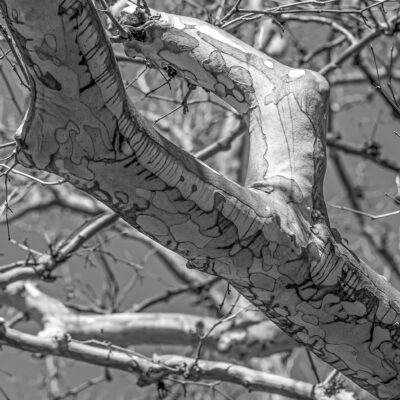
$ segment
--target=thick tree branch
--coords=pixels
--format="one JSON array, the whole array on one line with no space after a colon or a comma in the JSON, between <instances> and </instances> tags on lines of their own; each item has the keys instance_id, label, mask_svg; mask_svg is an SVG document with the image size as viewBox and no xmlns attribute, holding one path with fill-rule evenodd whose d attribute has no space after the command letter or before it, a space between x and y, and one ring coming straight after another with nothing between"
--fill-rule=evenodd
<instances>
[{"instance_id":1,"label":"thick tree branch","mask_svg":"<svg viewBox=\"0 0 400 400\"><path fill-rule=\"evenodd\" d=\"M324 124L328 87L326 81L316 72L288 68L218 29L198 20L166 14L148 15L132 7L119 23L131 34L125 45L128 55L143 55L157 68L162 68L172 77L178 77L215 93L242 113L248 123L251 136L250 162L246 188L233 183L158 135L138 114L127 97L113 53L92 3L81 0L0 0L0 7L26 64L32 90L30 109L17 135L18 145L17 158L22 164L56 173L109 206L134 227L188 259L190 266L225 279L284 330L343 373L381 399L397 399L400 391L400 295L384 279L376 274L343 245L338 234L330 229L322 189L326 160ZM375 36L366 36L363 42L339 56L341 63ZM379 27L376 36L385 30Z\"/></svg>"}]
</instances>

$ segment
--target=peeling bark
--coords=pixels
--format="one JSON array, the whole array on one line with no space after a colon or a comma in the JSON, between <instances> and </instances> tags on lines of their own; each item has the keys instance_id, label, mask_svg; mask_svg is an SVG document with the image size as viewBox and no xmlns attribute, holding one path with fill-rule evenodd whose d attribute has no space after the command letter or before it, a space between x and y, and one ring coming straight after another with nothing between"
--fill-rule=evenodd
<instances>
[{"instance_id":1,"label":"peeling bark","mask_svg":"<svg viewBox=\"0 0 400 400\"><path fill-rule=\"evenodd\" d=\"M30 108L17 135L19 146L16 159L26 166L56 173L109 206L131 225L163 245L186 257L192 267L224 278L286 332L334 367L380 399L400 399L400 314L399 293L343 245L338 234L330 228L323 197L322 187L326 161L325 148L324 115L328 89L326 81L315 72L286 67L222 31L199 20L165 14L152 18L132 8L121 21L132 34L131 40L125 43L128 54L142 54L156 66L217 94L241 112L248 124L251 137L250 165L246 188L235 184L158 135L141 117L127 98L113 53L92 3L81 0L0 0L0 8L26 65L32 89Z\"/></svg>"}]
</instances>

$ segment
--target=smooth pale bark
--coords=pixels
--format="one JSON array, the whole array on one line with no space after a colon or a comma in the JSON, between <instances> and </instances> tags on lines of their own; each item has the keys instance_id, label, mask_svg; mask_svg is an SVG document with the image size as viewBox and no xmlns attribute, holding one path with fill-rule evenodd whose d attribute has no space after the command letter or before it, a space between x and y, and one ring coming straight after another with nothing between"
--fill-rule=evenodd
<instances>
[{"instance_id":1,"label":"smooth pale bark","mask_svg":"<svg viewBox=\"0 0 400 400\"><path fill-rule=\"evenodd\" d=\"M286 332L380 399L400 399L400 313L399 294L385 280L366 266L342 244L339 235L329 228L322 191L325 162L324 113L328 90L326 81L314 72L288 68L221 31L201 21L164 14L148 23L144 14L139 15L146 26L134 31L133 38L126 46L130 54L142 53L157 67L165 67L169 72L215 93L237 108L248 122L251 136L251 148L248 187L242 187L228 180L158 135L137 113L127 97L112 51L92 3L84 0L0 0L0 7L26 64L32 87L32 99L28 113L17 135L19 145L16 157L22 164L56 173L109 206L130 224L163 245L187 257L190 266L224 278ZM136 27L138 18L125 17L124 24Z\"/></svg>"},{"instance_id":2,"label":"smooth pale bark","mask_svg":"<svg viewBox=\"0 0 400 400\"><path fill-rule=\"evenodd\" d=\"M86 313L78 313L65 306L61 301L42 292L31 282L20 282L8 285L6 290L0 291L0 305L12 307L22 313L28 318L35 321L41 328L39 336L46 337L69 335L74 339L83 341L96 340L121 346L142 345L167 345L190 346L198 345L201 336L208 334L203 343L205 347L217 351L226 356L237 359L256 357L266 357L284 351L289 351L298 345L289 336L285 335L273 324L269 321L252 322L248 321L241 323L234 319L223 322L211 317L177 313L136 313L130 312L99 315Z\"/></svg>"},{"instance_id":3,"label":"smooth pale bark","mask_svg":"<svg viewBox=\"0 0 400 400\"><path fill-rule=\"evenodd\" d=\"M331 396L325 396L325 384L316 385L272 374L225 362L202 360L176 355L155 355L151 358L144 357L132 350L120 348L110 350L109 345L97 346L71 340L68 336L53 338L36 336L11 329L7 329L3 324L4 320L0 317L0 343L18 349L34 353L47 354L62 356L79 361L87 362L96 365L125 371L138 377L137 384L143 386L155 384L171 376L180 377L186 381L209 380L217 383L222 382L238 384L244 387L249 391L259 391L280 394L287 397L302 400L332 400ZM349 393L340 391L335 398L348 400L354 397Z\"/></svg>"}]
</instances>

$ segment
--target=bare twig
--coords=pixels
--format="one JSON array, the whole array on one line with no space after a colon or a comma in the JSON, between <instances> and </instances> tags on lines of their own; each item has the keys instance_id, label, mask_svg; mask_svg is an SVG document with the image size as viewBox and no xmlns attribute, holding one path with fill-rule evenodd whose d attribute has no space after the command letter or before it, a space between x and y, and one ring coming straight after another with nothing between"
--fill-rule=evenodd
<instances>
[{"instance_id":1,"label":"bare twig","mask_svg":"<svg viewBox=\"0 0 400 400\"><path fill-rule=\"evenodd\" d=\"M59 185L64 183L67 181L64 179L59 179L61 180L47 182L28 174L21 171L15 169L4 164L0 164L0 168L1 167L7 170L7 172L11 172L18 175L28 178L34 181L39 183L44 186L50 186Z\"/></svg>"},{"instance_id":2,"label":"bare twig","mask_svg":"<svg viewBox=\"0 0 400 400\"><path fill-rule=\"evenodd\" d=\"M146 299L140 303L132 307L129 311L134 312L140 312L144 310L161 302L165 302L174 297L181 294L191 291L195 292L199 292L208 288L221 280L217 277L215 278L211 278L203 282L192 284L184 285L180 287L176 288L167 289L164 293Z\"/></svg>"},{"instance_id":3,"label":"bare twig","mask_svg":"<svg viewBox=\"0 0 400 400\"><path fill-rule=\"evenodd\" d=\"M359 210L354 209L344 206L332 204L329 204L331 207L350 212L370 218L371 220L375 220L385 218L396 215L400 215L400 210L397 210L381 214L379 214L375 215L370 213Z\"/></svg>"}]
</instances>

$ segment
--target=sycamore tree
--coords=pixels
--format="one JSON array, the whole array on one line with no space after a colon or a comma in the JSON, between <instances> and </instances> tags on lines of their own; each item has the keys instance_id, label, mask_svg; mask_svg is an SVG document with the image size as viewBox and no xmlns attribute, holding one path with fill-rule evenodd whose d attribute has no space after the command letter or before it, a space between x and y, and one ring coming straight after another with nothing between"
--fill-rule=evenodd
<instances>
[{"instance_id":1,"label":"sycamore tree","mask_svg":"<svg viewBox=\"0 0 400 400\"><path fill-rule=\"evenodd\" d=\"M4 310L0 325L0 341L4 354L11 348L45 357L44 379L48 399L81 398L119 369L137 377L137 384L152 387L146 398L241 398L354 399L358 396L400 400L400 294L396 289L400 276L400 265L395 230L400 194L399 161L383 155L400 149L398 133L392 129L385 141L378 134L383 119L400 117L398 94L400 9L396 1L343 0L265 1L173 1L146 3L75 0L0 0L1 24L2 131L2 174L1 221L9 239L1 242L3 252L12 245L25 253L0 267L0 300ZM104 367L104 374L71 387L64 363L70 359ZM361 119L360 109L369 117L357 142L349 141L342 119ZM323 188L328 156L330 169L338 173L337 188L329 194L337 205L327 209ZM37 246L13 233L19 227L45 239L46 245ZM386 178L370 192L369 171L376 167L386 170ZM150 277L158 283L139 302L135 296L143 279ZM156 307L186 293L185 305ZM308 381L292 372L296 369L311 371ZM127 389L119 385L116 398L126 398ZM345 153L355 156L349 165L343 162ZM4 398L10 398L3 383L0 390ZM1 361L1 373L7 376L6 362ZM36 323L35 329L23 322L28 318ZM140 351L142 345L152 346L153 351Z\"/></svg>"}]
</instances>

